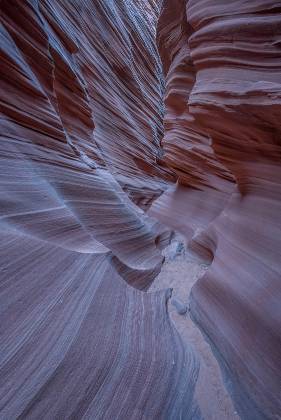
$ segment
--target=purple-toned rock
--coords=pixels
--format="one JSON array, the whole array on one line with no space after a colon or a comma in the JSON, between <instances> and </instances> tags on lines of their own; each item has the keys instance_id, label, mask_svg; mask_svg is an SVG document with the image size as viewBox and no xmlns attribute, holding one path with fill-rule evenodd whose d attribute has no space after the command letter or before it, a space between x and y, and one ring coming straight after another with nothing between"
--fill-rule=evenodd
<instances>
[{"instance_id":1,"label":"purple-toned rock","mask_svg":"<svg viewBox=\"0 0 281 420\"><path fill-rule=\"evenodd\" d=\"M169 231L143 212L174 180L174 174L166 167L160 167L157 162L162 134L162 71L155 41L155 28L158 11L155 2L111 1L2 0L1 5L1 100L0 257L1 275L0 306L1 318L0 369L0 419L26 418L31 419L105 419L182 418L194 411L193 392L198 372L198 362L190 350L185 348L167 313L169 290L150 294L144 292L159 272L163 258L159 250L169 241Z\"/></svg>"}]
</instances>

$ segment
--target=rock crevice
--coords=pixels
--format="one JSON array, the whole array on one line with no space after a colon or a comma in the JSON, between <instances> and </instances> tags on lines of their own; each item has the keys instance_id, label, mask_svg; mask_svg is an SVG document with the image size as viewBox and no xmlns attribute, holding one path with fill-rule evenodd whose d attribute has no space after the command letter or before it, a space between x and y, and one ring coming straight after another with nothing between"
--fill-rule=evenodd
<instances>
[{"instance_id":1,"label":"rock crevice","mask_svg":"<svg viewBox=\"0 0 281 420\"><path fill-rule=\"evenodd\" d=\"M194 395L199 366L196 355L182 340L169 319L166 308L167 291L146 293L164 264L161 250L169 244L172 229L181 232L191 249L207 262L212 262L211 267L192 289L190 303L192 317L209 340L224 374L239 415L246 419L272 419L279 414L280 342L281 156L280 5L271 0L235 1L223 4L218 0L169 0L157 1L75 0L68 2L57 0L1 0L1 42L0 239L1 276L0 293L1 330L0 367L0 418L18 418L173 419L201 417Z\"/></svg>"}]
</instances>

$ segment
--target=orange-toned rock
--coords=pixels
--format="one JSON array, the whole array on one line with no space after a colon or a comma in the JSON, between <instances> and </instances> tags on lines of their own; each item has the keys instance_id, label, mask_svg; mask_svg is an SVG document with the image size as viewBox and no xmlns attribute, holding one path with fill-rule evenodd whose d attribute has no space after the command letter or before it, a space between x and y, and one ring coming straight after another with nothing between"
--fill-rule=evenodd
<instances>
[{"instance_id":1,"label":"orange-toned rock","mask_svg":"<svg viewBox=\"0 0 281 420\"><path fill-rule=\"evenodd\" d=\"M281 28L280 3L271 1L237 1L226 3L214 0L165 1L158 25L158 41L166 75L166 103L164 147L164 160L177 172L181 186L173 187L154 203L150 213L184 233L191 240L191 246L205 258L214 259L211 267L205 276L194 286L191 296L191 313L210 342L223 370L226 382L241 417L247 419L276 419L280 412L281 289L280 285L281 273L281 66L280 42Z\"/></svg>"}]
</instances>

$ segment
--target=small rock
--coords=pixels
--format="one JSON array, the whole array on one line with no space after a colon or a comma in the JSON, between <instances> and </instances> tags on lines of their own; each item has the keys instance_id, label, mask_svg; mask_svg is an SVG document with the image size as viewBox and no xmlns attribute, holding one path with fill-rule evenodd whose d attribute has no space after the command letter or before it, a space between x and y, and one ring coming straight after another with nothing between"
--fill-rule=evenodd
<instances>
[{"instance_id":1,"label":"small rock","mask_svg":"<svg viewBox=\"0 0 281 420\"><path fill-rule=\"evenodd\" d=\"M180 241L177 245L176 251L176 255L179 255L184 254L185 248L183 243L181 242Z\"/></svg>"},{"instance_id":2,"label":"small rock","mask_svg":"<svg viewBox=\"0 0 281 420\"><path fill-rule=\"evenodd\" d=\"M188 309L186 304L185 304L181 301L177 299L173 298L171 301L171 304L176 308L177 312L180 315L185 315Z\"/></svg>"}]
</instances>

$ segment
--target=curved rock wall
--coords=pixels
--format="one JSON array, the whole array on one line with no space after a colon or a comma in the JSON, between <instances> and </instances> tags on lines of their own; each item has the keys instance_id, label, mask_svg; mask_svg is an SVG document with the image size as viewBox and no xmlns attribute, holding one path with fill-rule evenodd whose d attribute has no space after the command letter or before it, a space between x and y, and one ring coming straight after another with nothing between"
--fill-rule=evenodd
<instances>
[{"instance_id":1,"label":"curved rock wall","mask_svg":"<svg viewBox=\"0 0 281 420\"><path fill-rule=\"evenodd\" d=\"M105 419L178 418L194 409L193 390L198 371L198 363L190 350L185 348L169 319L166 306L169 290L151 294L144 293L160 269L162 257L159 249L168 241L169 231L147 216L141 208L148 208L152 200L165 190L175 176L164 166L158 166L162 128L162 70L155 43L155 24L157 8L154 2L114 1L29 1L3 0L1 4L1 217L0 221L1 251L1 284L0 417L7 419L21 418L36 419L88 418Z\"/></svg>"},{"instance_id":2,"label":"curved rock wall","mask_svg":"<svg viewBox=\"0 0 281 420\"><path fill-rule=\"evenodd\" d=\"M193 288L190 301L192 315L210 342L223 370L226 382L241 417L249 420L278 418L280 411L280 383L281 315L280 311L281 247L281 78L280 30L281 26L280 1L236 1L224 3L214 0L164 0L158 26L158 42L166 76L166 94L165 135L163 140L164 154L163 158L178 174L179 182L155 202L150 213L184 233L191 241L189 245L205 258L213 260L211 267Z\"/></svg>"},{"instance_id":3,"label":"curved rock wall","mask_svg":"<svg viewBox=\"0 0 281 420\"><path fill-rule=\"evenodd\" d=\"M241 417L254 420L278 418L280 411L280 330L281 169L280 2L265 0L222 2L218 0L163 0L157 27L157 46L155 29L159 11L155 0L97 1L1 0L1 166L0 193L1 281L0 418L19 418L172 419L201 417L192 399L199 364L190 349L184 347L168 316L166 306L171 290L152 293L145 292L161 268L162 261L161 248L167 243L170 233L164 224L185 233L192 249L213 264L193 288L190 302L192 315L211 344L223 370L226 382ZM162 67L167 82L164 90ZM163 93L165 109L163 134Z\"/></svg>"}]
</instances>

